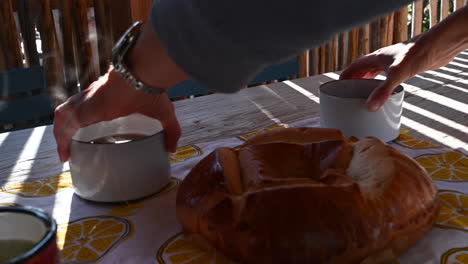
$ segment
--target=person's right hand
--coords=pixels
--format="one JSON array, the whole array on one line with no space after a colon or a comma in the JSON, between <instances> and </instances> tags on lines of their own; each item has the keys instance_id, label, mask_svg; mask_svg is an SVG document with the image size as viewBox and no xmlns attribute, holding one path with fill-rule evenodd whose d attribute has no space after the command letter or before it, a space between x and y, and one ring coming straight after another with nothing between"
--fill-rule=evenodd
<instances>
[{"instance_id":1,"label":"person's right hand","mask_svg":"<svg viewBox=\"0 0 468 264\"><path fill-rule=\"evenodd\" d=\"M132 87L117 73L112 70L111 71L90 85L89 88L71 97L64 103L55 109L54 130L54 134L57 144L60 159L63 163L68 160L70 156L70 145L71 139L78 129L101 121L105 121L135 113L140 113L159 120L162 124L166 134L165 143L168 150L175 153L177 142L181 134L181 130L175 114L174 107L166 94L148 95L136 90Z\"/></svg>"}]
</instances>

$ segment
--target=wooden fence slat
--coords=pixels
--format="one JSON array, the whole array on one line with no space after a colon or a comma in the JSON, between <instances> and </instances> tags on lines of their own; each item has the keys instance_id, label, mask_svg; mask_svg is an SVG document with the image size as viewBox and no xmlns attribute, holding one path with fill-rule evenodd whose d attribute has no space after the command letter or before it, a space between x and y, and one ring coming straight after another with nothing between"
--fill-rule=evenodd
<instances>
[{"instance_id":1,"label":"wooden fence slat","mask_svg":"<svg viewBox=\"0 0 468 264\"><path fill-rule=\"evenodd\" d=\"M21 32L22 37L24 46L26 66L35 66L40 65L39 59L39 55L37 50L36 41L36 35L35 26L37 22L37 16L32 10L30 2L32 0L17 0L17 8L18 16L20 24Z\"/></svg>"},{"instance_id":2,"label":"wooden fence slat","mask_svg":"<svg viewBox=\"0 0 468 264\"><path fill-rule=\"evenodd\" d=\"M349 37L347 32L339 35L338 40L338 63L337 68L338 70L342 70L346 64L347 63L348 45L348 41Z\"/></svg>"},{"instance_id":3,"label":"wooden fence slat","mask_svg":"<svg viewBox=\"0 0 468 264\"><path fill-rule=\"evenodd\" d=\"M78 77L80 85L80 91L88 88L89 84L98 78L98 76L94 68L92 61L93 55L92 50L91 43L89 39L88 18L87 13L86 0L72 0L72 6L73 10L72 15L73 26L75 29L76 34L75 35L77 42L77 58L76 56L78 67Z\"/></svg>"},{"instance_id":4,"label":"wooden fence slat","mask_svg":"<svg viewBox=\"0 0 468 264\"><path fill-rule=\"evenodd\" d=\"M359 55L358 51L359 52L358 48L359 46L359 29L357 28L348 32L349 39L348 46L348 54L346 63L345 67L346 66L350 64L356 59L357 59Z\"/></svg>"},{"instance_id":5,"label":"wooden fence slat","mask_svg":"<svg viewBox=\"0 0 468 264\"><path fill-rule=\"evenodd\" d=\"M98 41L99 65L100 71L100 75L106 73L110 65L111 61L112 48L114 44L114 38L111 25L113 20L110 5L110 0L95 1L95 8L96 26Z\"/></svg>"},{"instance_id":6,"label":"wooden fence slat","mask_svg":"<svg viewBox=\"0 0 468 264\"><path fill-rule=\"evenodd\" d=\"M305 50L299 57L299 70L300 68L299 74L299 78L309 77L309 50Z\"/></svg>"},{"instance_id":7,"label":"wooden fence slat","mask_svg":"<svg viewBox=\"0 0 468 264\"><path fill-rule=\"evenodd\" d=\"M329 43L327 52L328 52L327 68L327 72L332 72L337 70L338 58L338 36L336 36L332 38Z\"/></svg>"},{"instance_id":8,"label":"wooden fence slat","mask_svg":"<svg viewBox=\"0 0 468 264\"><path fill-rule=\"evenodd\" d=\"M7 71L7 67L6 58L4 52L0 52L0 72L5 71ZM1 40L0 42L0 51L6 50L3 47Z\"/></svg>"},{"instance_id":9,"label":"wooden fence slat","mask_svg":"<svg viewBox=\"0 0 468 264\"><path fill-rule=\"evenodd\" d=\"M315 48L309 53L310 55L309 61L311 62L310 73L310 75L318 75L319 73L319 59L320 61L319 47L318 47L316 48Z\"/></svg>"},{"instance_id":10,"label":"wooden fence slat","mask_svg":"<svg viewBox=\"0 0 468 264\"><path fill-rule=\"evenodd\" d=\"M149 16L151 5L152 7L153 0L131 0L131 9L132 21L147 20Z\"/></svg>"},{"instance_id":11,"label":"wooden fence slat","mask_svg":"<svg viewBox=\"0 0 468 264\"><path fill-rule=\"evenodd\" d=\"M16 27L16 23L13 14L13 9L11 0L0 0L0 39L2 50L0 50L3 54L5 69L2 70L7 70L19 67L23 67L22 56L20 49L19 40L19 36Z\"/></svg>"},{"instance_id":12,"label":"wooden fence slat","mask_svg":"<svg viewBox=\"0 0 468 264\"><path fill-rule=\"evenodd\" d=\"M110 3L110 9L112 13L112 30L115 43L125 31L130 27L132 23L131 4L130 0L111 0Z\"/></svg>"},{"instance_id":13,"label":"wooden fence slat","mask_svg":"<svg viewBox=\"0 0 468 264\"><path fill-rule=\"evenodd\" d=\"M326 72L326 67L327 55L326 57L327 52L327 48L326 44L323 44L320 48L320 61L319 70L319 74Z\"/></svg>"},{"instance_id":14,"label":"wooden fence slat","mask_svg":"<svg viewBox=\"0 0 468 264\"><path fill-rule=\"evenodd\" d=\"M52 99L54 104L57 105L61 103L66 99L67 95L63 73L63 69L59 47L52 12L50 5L50 0L42 0L40 1L34 0L30 2L34 12L38 12L38 22L41 39L43 55L43 63L45 74L48 92Z\"/></svg>"},{"instance_id":15,"label":"wooden fence slat","mask_svg":"<svg viewBox=\"0 0 468 264\"><path fill-rule=\"evenodd\" d=\"M411 24L412 22L412 28L411 37L413 37L422 33L423 13L424 12L423 7L423 0L419 0L414 2L413 1L412 19Z\"/></svg>"},{"instance_id":16,"label":"wooden fence slat","mask_svg":"<svg viewBox=\"0 0 468 264\"><path fill-rule=\"evenodd\" d=\"M370 51L372 52L382 47L381 42L381 27L380 25L382 21L380 20L382 19L377 19L370 24Z\"/></svg>"},{"instance_id":17,"label":"wooden fence slat","mask_svg":"<svg viewBox=\"0 0 468 264\"><path fill-rule=\"evenodd\" d=\"M440 11L441 9L440 20L446 19L445 18L449 15L450 7L450 1L452 0L441 0L441 6Z\"/></svg>"},{"instance_id":18,"label":"wooden fence slat","mask_svg":"<svg viewBox=\"0 0 468 264\"><path fill-rule=\"evenodd\" d=\"M68 96L70 96L78 92L78 85L77 66L75 58L75 48L73 47L77 47L76 37L75 39L73 34L76 34L72 19L72 0L63 0L59 2L60 18L60 24L62 39L62 45L66 88Z\"/></svg>"},{"instance_id":19,"label":"wooden fence slat","mask_svg":"<svg viewBox=\"0 0 468 264\"><path fill-rule=\"evenodd\" d=\"M394 18L394 29L393 40L393 44L402 42L407 40L408 38L408 25L407 27L408 19L408 11L407 7L404 7L396 12Z\"/></svg>"},{"instance_id":20,"label":"wooden fence slat","mask_svg":"<svg viewBox=\"0 0 468 264\"><path fill-rule=\"evenodd\" d=\"M359 57L366 55L370 53L370 24L366 24L368 25L365 25L359 29L359 54L358 52Z\"/></svg>"},{"instance_id":21,"label":"wooden fence slat","mask_svg":"<svg viewBox=\"0 0 468 264\"><path fill-rule=\"evenodd\" d=\"M431 29L434 25L436 25L438 21L438 12L437 14L438 6L438 1L436 0L430 0L430 25Z\"/></svg>"},{"instance_id":22,"label":"wooden fence slat","mask_svg":"<svg viewBox=\"0 0 468 264\"><path fill-rule=\"evenodd\" d=\"M393 44L393 36L394 18L394 14L390 14L380 19L382 20L380 25L381 29L381 36L380 34L381 40L381 47L385 47Z\"/></svg>"}]
</instances>

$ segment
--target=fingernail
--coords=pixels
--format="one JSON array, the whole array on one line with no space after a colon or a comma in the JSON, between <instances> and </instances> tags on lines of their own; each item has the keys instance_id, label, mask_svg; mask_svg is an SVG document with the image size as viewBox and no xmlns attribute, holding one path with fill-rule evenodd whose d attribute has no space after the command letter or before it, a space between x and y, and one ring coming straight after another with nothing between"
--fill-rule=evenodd
<instances>
[{"instance_id":1,"label":"fingernail","mask_svg":"<svg viewBox=\"0 0 468 264\"><path fill-rule=\"evenodd\" d=\"M373 112L375 112L379 110L382 106L380 103L381 102L373 102L368 105L368 109Z\"/></svg>"}]
</instances>

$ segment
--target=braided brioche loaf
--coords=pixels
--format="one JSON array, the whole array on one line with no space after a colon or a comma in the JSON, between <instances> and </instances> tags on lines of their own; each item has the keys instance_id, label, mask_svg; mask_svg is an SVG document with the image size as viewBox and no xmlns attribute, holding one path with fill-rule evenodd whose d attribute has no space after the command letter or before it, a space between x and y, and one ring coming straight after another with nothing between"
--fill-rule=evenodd
<instances>
[{"instance_id":1,"label":"braided brioche loaf","mask_svg":"<svg viewBox=\"0 0 468 264\"><path fill-rule=\"evenodd\" d=\"M260 264L265 263L295 263L299 264L322 263L385 263L394 259L414 244L432 227L439 209L437 192L429 176L415 161L375 138L347 139L337 130L314 128L289 128L264 133L249 140L237 150L226 148L218 148L195 166L179 187L177 198L177 216L187 236L203 246L215 248L229 258L242 263Z\"/></svg>"}]
</instances>

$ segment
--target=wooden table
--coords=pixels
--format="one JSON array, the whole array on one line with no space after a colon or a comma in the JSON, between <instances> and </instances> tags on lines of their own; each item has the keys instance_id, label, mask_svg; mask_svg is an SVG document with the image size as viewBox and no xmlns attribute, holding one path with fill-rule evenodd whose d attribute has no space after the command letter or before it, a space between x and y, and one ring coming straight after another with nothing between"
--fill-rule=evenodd
<instances>
[{"instance_id":1,"label":"wooden table","mask_svg":"<svg viewBox=\"0 0 468 264\"><path fill-rule=\"evenodd\" d=\"M294 122L319 116L319 107L318 88L320 84L338 78L337 74L329 73L323 75L266 85L245 89L234 95L216 94L175 102L176 110L183 132L179 146L230 138L276 124L290 124ZM453 62L439 70L423 73L405 82L406 92L402 125L411 131L412 136L465 153L468 149L468 52L463 52ZM60 164L56 151L56 145L52 133L52 125L0 134L0 186L4 187L23 182L28 182L56 175L68 170L68 164ZM41 203L33 205L53 211L54 202L59 203L61 198L44 198ZM14 201L26 205L30 200L24 197L19 197ZM170 204L175 197L175 192L170 192L167 197ZM72 190L66 197L74 200ZM169 214L173 214L174 208L165 206L164 208L169 208ZM54 211L54 216L60 215L61 212ZM171 222L177 222L172 215ZM67 209L65 213L69 214L71 209Z\"/></svg>"},{"instance_id":2,"label":"wooden table","mask_svg":"<svg viewBox=\"0 0 468 264\"><path fill-rule=\"evenodd\" d=\"M234 95L220 94L205 96L189 100L179 101L175 103L178 118L182 126L183 134L180 142L181 146L192 143L230 137L251 131L251 130L279 123L289 123L308 118L319 116L319 97L318 89L321 84L338 78L338 74L330 73L327 74L245 89ZM436 71L430 71L419 75L405 82L405 106L402 122L403 127L414 130L417 136L422 139L452 147L468 149L468 51L461 54L450 64Z\"/></svg>"}]
</instances>

